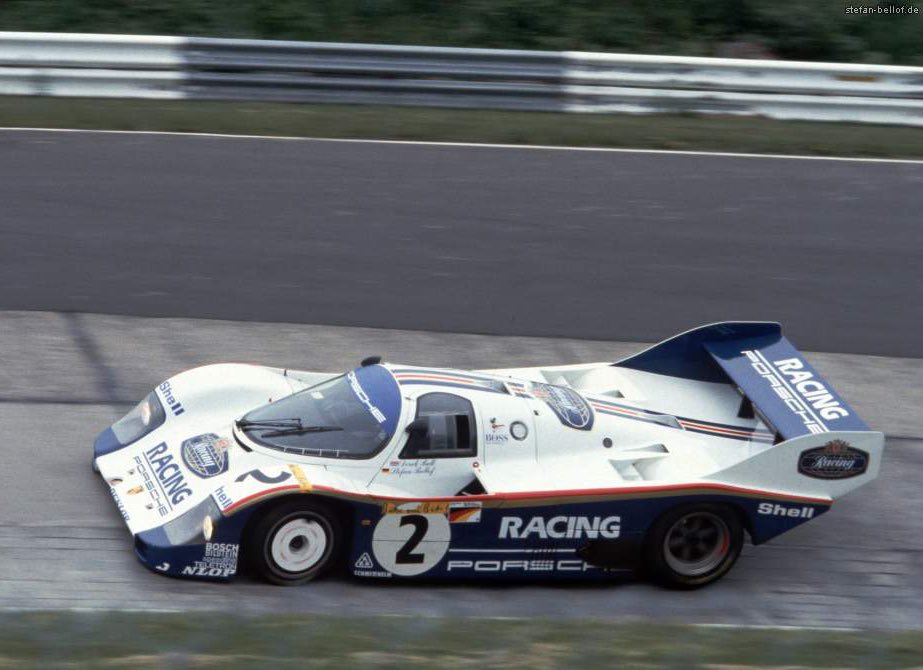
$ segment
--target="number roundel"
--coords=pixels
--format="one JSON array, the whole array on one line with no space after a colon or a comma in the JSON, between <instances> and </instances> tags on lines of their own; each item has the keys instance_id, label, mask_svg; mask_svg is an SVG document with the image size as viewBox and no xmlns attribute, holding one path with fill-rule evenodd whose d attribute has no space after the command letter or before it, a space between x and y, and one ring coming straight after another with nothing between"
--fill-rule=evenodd
<instances>
[{"instance_id":1,"label":"number roundel","mask_svg":"<svg viewBox=\"0 0 923 670\"><path fill-rule=\"evenodd\" d=\"M446 554L450 541L450 527L446 514L426 514L404 513L402 514L385 514L379 521L373 533L372 548L376 558L383 568L396 575L403 576L412 576L422 574L433 568Z\"/></svg>"}]
</instances>

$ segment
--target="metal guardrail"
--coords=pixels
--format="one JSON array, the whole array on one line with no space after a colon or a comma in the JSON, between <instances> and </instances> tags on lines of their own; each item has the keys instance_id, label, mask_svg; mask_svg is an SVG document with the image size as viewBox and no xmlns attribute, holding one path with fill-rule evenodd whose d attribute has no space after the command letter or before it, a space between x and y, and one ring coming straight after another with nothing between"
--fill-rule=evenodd
<instances>
[{"instance_id":1,"label":"metal guardrail","mask_svg":"<svg viewBox=\"0 0 923 670\"><path fill-rule=\"evenodd\" d=\"M923 125L923 68L913 67L745 60L573 52L550 52L195 38L0 32L0 94L143 98L204 99L402 105L603 113L693 113L767 116L771 118Z\"/></svg>"}]
</instances>

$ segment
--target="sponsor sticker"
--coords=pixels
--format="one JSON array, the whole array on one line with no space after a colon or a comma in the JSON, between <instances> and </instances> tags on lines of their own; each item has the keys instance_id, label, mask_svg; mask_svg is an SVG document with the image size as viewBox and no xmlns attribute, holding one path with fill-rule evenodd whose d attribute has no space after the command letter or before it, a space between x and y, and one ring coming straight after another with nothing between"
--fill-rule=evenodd
<instances>
[{"instance_id":1,"label":"sponsor sticker","mask_svg":"<svg viewBox=\"0 0 923 670\"><path fill-rule=\"evenodd\" d=\"M136 467L144 482L144 487L151 499L151 506L156 508L161 516L167 516L173 507L192 495L192 491L185 479L184 473L176 462L172 454L168 453L168 446L164 441L149 449L140 456L134 457Z\"/></svg>"},{"instance_id":2,"label":"sponsor sticker","mask_svg":"<svg viewBox=\"0 0 923 670\"><path fill-rule=\"evenodd\" d=\"M393 576L391 573L384 571L367 570L359 569L354 569L353 574L357 576L364 577L389 578Z\"/></svg>"},{"instance_id":3,"label":"sponsor sticker","mask_svg":"<svg viewBox=\"0 0 923 670\"><path fill-rule=\"evenodd\" d=\"M869 453L853 447L844 440L833 440L822 446L806 450L801 453L798 462L798 472L806 476L819 479L833 480L849 478L864 474L868 468L869 460Z\"/></svg>"},{"instance_id":4,"label":"sponsor sticker","mask_svg":"<svg viewBox=\"0 0 923 670\"><path fill-rule=\"evenodd\" d=\"M758 509L758 514L763 515L809 519L814 517L814 507L806 506L795 507L776 503L764 502L759 504Z\"/></svg>"},{"instance_id":5,"label":"sponsor sticker","mask_svg":"<svg viewBox=\"0 0 923 670\"><path fill-rule=\"evenodd\" d=\"M489 422L489 431L485 433L485 444L491 444L498 445L507 443L509 440L509 436L507 433L505 424L498 423L496 418L491 418Z\"/></svg>"},{"instance_id":6,"label":"sponsor sticker","mask_svg":"<svg viewBox=\"0 0 923 670\"><path fill-rule=\"evenodd\" d=\"M368 410L377 421L381 424L385 423L387 419L384 413L372 403L369 397L360 384L355 372L352 371L348 373L347 378L353 392L359 400Z\"/></svg>"},{"instance_id":7,"label":"sponsor sticker","mask_svg":"<svg viewBox=\"0 0 923 670\"><path fill-rule=\"evenodd\" d=\"M168 407L175 416L179 416L185 412L185 410L180 402L175 398L171 385L169 381L164 381L158 388Z\"/></svg>"},{"instance_id":8,"label":"sponsor sticker","mask_svg":"<svg viewBox=\"0 0 923 670\"><path fill-rule=\"evenodd\" d=\"M202 559L189 566L185 566L182 570L182 575L202 577L230 577L236 573L239 549L239 545L231 543L210 543L206 543Z\"/></svg>"},{"instance_id":9,"label":"sponsor sticker","mask_svg":"<svg viewBox=\"0 0 923 670\"><path fill-rule=\"evenodd\" d=\"M366 570L374 569L375 565L373 561L368 552L364 552L354 564L355 568Z\"/></svg>"},{"instance_id":10,"label":"sponsor sticker","mask_svg":"<svg viewBox=\"0 0 923 670\"><path fill-rule=\"evenodd\" d=\"M183 461L192 472L202 478L208 478L224 473L228 467L228 457L227 452L231 442L226 438L222 438L213 433L207 433L185 440L182 444L181 453Z\"/></svg>"},{"instance_id":11,"label":"sponsor sticker","mask_svg":"<svg viewBox=\"0 0 923 670\"><path fill-rule=\"evenodd\" d=\"M136 468L143 479L145 488L151 501L147 506L148 510L156 508L160 516L167 516L172 508L169 503L163 496L161 487L158 486L147 466L144 465L141 456L135 456Z\"/></svg>"},{"instance_id":12,"label":"sponsor sticker","mask_svg":"<svg viewBox=\"0 0 923 670\"><path fill-rule=\"evenodd\" d=\"M533 395L541 400L550 407L561 422L566 426L580 430L591 430L593 423L593 415L589 404L580 394L569 388L533 382L531 388Z\"/></svg>"},{"instance_id":13,"label":"sponsor sticker","mask_svg":"<svg viewBox=\"0 0 923 670\"><path fill-rule=\"evenodd\" d=\"M531 517L528 521L520 517L502 517L498 537L502 539L526 539L530 538L551 539L570 539L579 538L596 539L600 538L611 539L619 538L620 532L620 516L602 516L562 516L548 518L540 517Z\"/></svg>"},{"instance_id":14,"label":"sponsor sticker","mask_svg":"<svg viewBox=\"0 0 923 670\"><path fill-rule=\"evenodd\" d=\"M792 413L798 417L809 433L817 434L830 431L825 421L835 421L849 416L849 412L831 390L818 380L812 371L805 369L805 362L798 358L770 361L759 350L745 350L740 353L746 356L753 370L767 382L773 391Z\"/></svg>"},{"instance_id":15,"label":"sponsor sticker","mask_svg":"<svg viewBox=\"0 0 923 670\"><path fill-rule=\"evenodd\" d=\"M839 401L829 389L816 379L814 374L806 369L803 361L797 357L783 360L773 361L772 365L783 374L801 397L825 420L834 420L848 416L849 412Z\"/></svg>"},{"instance_id":16,"label":"sponsor sticker","mask_svg":"<svg viewBox=\"0 0 923 670\"><path fill-rule=\"evenodd\" d=\"M448 513L450 523L478 523L481 519L482 503L478 501L472 501L468 502L462 502L450 503Z\"/></svg>"},{"instance_id":17,"label":"sponsor sticker","mask_svg":"<svg viewBox=\"0 0 923 670\"><path fill-rule=\"evenodd\" d=\"M388 503L383 504L383 514L446 514L449 509L449 502L420 502Z\"/></svg>"},{"instance_id":18,"label":"sponsor sticker","mask_svg":"<svg viewBox=\"0 0 923 670\"><path fill-rule=\"evenodd\" d=\"M117 506L118 510L125 521L129 522L130 518L124 505L123 502L117 493L114 488L110 487L110 492Z\"/></svg>"},{"instance_id":19,"label":"sponsor sticker","mask_svg":"<svg viewBox=\"0 0 923 670\"><path fill-rule=\"evenodd\" d=\"M446 568L447 572L458 571L471 571L485 573L522 572L583 572L600 569L579 559L562 559L558 560L538 559L520 559L498 560L487 559L477 560L456 560L447 561Z\"/></svg>"},{"instance_id":20,"label":"sponsor sticker","mask_svg":"<svg viewBox=\"0 0 923 670\"><path fill-rule=\"evenodd\" d=\"M218 506L222 511L227 510L234 502L232 498L228 495L223 486L219 486L213 493L213 498Z\"/></svg>"}]
</instances>

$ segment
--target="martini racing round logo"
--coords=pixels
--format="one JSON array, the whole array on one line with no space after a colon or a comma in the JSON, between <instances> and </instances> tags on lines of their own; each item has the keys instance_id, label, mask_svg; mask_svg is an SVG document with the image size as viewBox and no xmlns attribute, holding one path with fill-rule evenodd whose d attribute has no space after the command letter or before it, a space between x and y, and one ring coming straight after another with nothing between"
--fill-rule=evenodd
<instances>
[{"instance_id":1,"label":"martini racing round logo","mask_svg":"<svg viewBox=\"0 0 923 670\"><path fill-rule=\"evenodd\" d=\"M825 445L804 451L800 455L798 465L798 472L806 476L819 479L843 479L861 475L866 472L869 462L869 454L853 447L843 440L832 440Z\"/></svg>"},{"instance_id":2,"label":"martini racing round logo","mask_svg":"<svg viewBox=\"0 0 923 670\"><path fill-rule=\"evenodd\" d=\"M229 440L212 433L208 433L185 440L182 444L181 452L183 461L190 470L201 478L208 478L218 475L226 471L228 467L227 451L230 444Z\"/></svg>"},{"instance_id":3,"label":"martini racing round logo","mask_svg":"<svg viewBox=\"0 0 923 670\"><path fill-rule=\"evenodd\" d=\"M531 390L534 396L544 401L554 412L562 423L569 427L581 430L591 430L593 423L593 416L591 408L584 398L570 388L539 383L532 383Z\"/></svg>"}]
</instances>

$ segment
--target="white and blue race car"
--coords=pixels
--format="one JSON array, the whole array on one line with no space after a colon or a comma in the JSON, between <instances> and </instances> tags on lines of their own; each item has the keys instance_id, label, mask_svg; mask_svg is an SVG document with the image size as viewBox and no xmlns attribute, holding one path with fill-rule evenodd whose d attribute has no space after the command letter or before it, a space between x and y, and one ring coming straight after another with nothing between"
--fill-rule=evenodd
<instances>
[{"instance_id":1,"label":"white and blue race car","mask_svg":"<svg viewBox=\"0 0 923 670\"><path fill-rule=\"evenodd\" d=\"M244 565L275 584L305 583L339 564L358 577L604 579L636 569L671 587L696 587L715 581L732 569L746 536L757 545L828 511L834 500L877 477L883 452L883 434L871 430L782 334L776 323L738 322L709 325L682 334L619 362L470 372L382 363L375 357L343 375L233 364L199 367L170 378L95 440L94 460L134 538L135 551L145 566L167 575L228 580Z\"/></svg>"}]
</instances>

